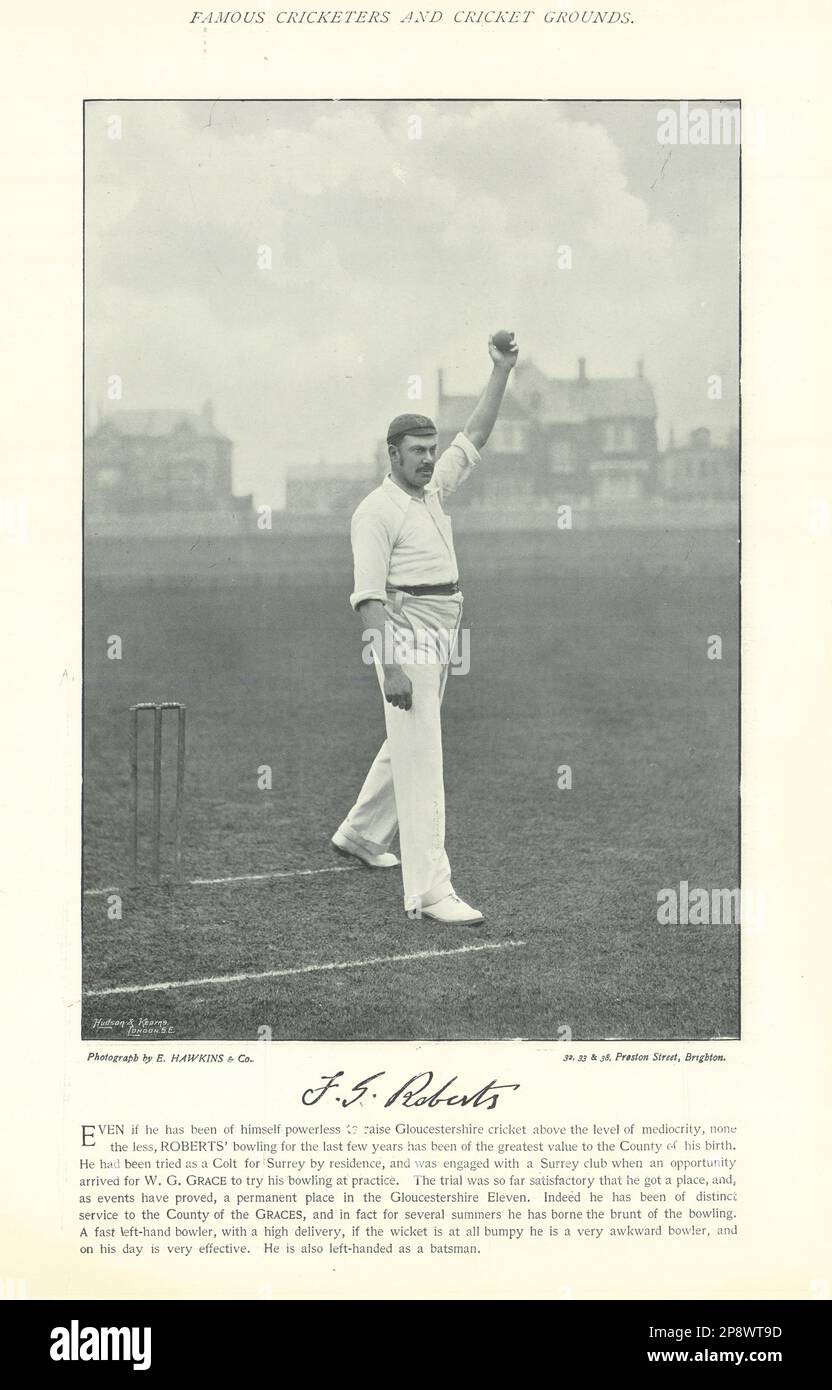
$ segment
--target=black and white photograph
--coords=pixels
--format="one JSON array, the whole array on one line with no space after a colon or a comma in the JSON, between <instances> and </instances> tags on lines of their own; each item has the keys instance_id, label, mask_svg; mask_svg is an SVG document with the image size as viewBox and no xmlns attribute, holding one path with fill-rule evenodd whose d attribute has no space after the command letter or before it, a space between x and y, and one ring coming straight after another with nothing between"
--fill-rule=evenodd
<instances>
[{"instance_id":1,"label":"black and white photograph","mask_svg":"<svg viewBox=\"0 0 832 1390\"><path fill-rule=\"evenodd\" d=\"M645 1041L674 1044L740 1037L740 924L755 925L740 866L740 103L681 96L665 100L398 99L86 100L84 119L83 1038L98 1041Z\"/></svg>"}]
</instances>

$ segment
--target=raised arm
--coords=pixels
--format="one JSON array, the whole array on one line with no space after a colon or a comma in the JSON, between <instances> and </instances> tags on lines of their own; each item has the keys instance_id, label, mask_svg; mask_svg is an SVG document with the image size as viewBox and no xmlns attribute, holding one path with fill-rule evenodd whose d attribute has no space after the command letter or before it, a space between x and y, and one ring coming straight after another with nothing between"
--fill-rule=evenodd
<instances>
[{"instance_id":1,"label":"raised arm","mask_svg":"<svg viewBox=\"0 0 832 1390\"><path fill-rule=\"evenodd\" d=\"M465 426L463 433L479 451L487 442L497 418L507 384L510 372L516 363L519 350L512 337L512 346L507 350L501 350L495 346L493 337L490 337L488 347L490 356L494 365L488 382L475 408Z\"/></svg>"}]
</instances>

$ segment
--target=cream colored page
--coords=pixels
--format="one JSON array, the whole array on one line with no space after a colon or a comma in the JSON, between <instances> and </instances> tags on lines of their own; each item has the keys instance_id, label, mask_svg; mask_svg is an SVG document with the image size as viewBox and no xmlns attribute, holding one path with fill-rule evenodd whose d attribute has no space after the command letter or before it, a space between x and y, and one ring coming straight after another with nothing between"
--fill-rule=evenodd
<instances>
[{"instance_id":1,"label":"cream colored page","mask_svg":"<svg viewBox=\"0 0 832 1390\"><path fill-rule=\"evenodd\" d=\"M10 308L4 362L7 387L3 481L7 522L2 550L8 657L3 747L4 1089L4 1276L33 1297L289 1298L361 1296L647 1298L823 1298L829 1287L827 1204L821 1178L828 1149L828 1044L825 805L828 659L822 633L829 571L828 477L823 449L821 315L826 288L828 94L818 68L827 26L823 6L635 5L631 24L593 30L545 23L546 10L515 26L442 23L402 26L398 9L385 26L224 28L191 23L194 12L149 0L136 15L99 4L41 6L34 20L6 21L8 65L2 96L7 140L3 234ZM573 1043L584 1064L566 1064L564 1041L472 1043L177 1043L176 1051L223 1053L234 1061L121 1067L87 1060L93 1045L80 1039L80 964L82 104L85 100L396 98L739 99L760 124L743 149L743 879L766 904L763 921L743 932L742 1039L691 1044ZM496 1111L431 1111L430 1121L527 1126L703 1125L736 1127L742 1137L738 1235L732 1242L667 1238L660 1245L630 1240L599 1253L590 1240L491 1243L481 1256L314 1257L126 1255L81 1254L77 1216L82 1126L187 1126L426 1123L424 1110L303 1105L301 1095L340 1069L351 1084L383 1070L384 1095L427 1068L471 1092L492 1080L509 1087ZM590 1053L719 1052L725 1062L595 1064ZM139 1047L154 1054L171 1046L154 1040Z\"/></svg>"}]
</instances>

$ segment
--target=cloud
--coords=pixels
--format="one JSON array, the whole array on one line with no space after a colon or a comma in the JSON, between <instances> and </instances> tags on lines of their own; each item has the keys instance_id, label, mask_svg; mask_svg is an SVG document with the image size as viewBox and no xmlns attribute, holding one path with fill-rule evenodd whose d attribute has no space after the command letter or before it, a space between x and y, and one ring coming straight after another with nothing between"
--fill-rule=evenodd
<instances>
[{"instance_id":1,"label":"cloud","mask_svg":"<svg viewBox=\"0 0 832 1390\"><path fill-rule=\"evenodd\" d=\"M730 387L721 405L706 400L705 381L711 371L736 372L736 201L725 158L709 167L677 162L670 216L656 216L648 189L633 190L638 158L654 163L630 111L617 132L615 105L581 106L581 119L570 119L567 106L536 102L178 103L121 103L122 139L109 140L105 123L113 104L87 107L87 376L93 394L113 370L124 376L126 405L196 405L211 396L222 428L236 441L236 485L274 501L287 463L368 461L388 417L407 406L407 379L422 375L430 409L436 370L445 366L452 389L476 390L487 374L486 335L501 325L515 330L525 352L554 374L572 374L579 353L599 375L629 374L643 352L664 419L684 428L732 423L735 404ZM558 269L559 247L571 247L572 270ZM272 266L262 269L264 246Z\"/></svg>"}]
</instances>

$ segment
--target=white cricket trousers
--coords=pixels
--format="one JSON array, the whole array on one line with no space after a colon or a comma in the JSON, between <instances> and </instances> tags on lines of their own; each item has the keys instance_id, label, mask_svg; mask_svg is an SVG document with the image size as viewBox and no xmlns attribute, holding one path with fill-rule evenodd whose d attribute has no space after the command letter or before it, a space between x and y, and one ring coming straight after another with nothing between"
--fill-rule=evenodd
<instances>
[{"instance_id":1,"label":"white cricket trousers","mask_svg":"<svg viewBox=\"0 0 832 1390\"><path fill-rule=\"evenodd\" d=\"M450 660L435 660L400 664L413 686L411 710L402 710L383 700L387 737L370 768L357 799L340 828L343 835L373 853L387 852L398 828L405 908L411 911L435 903L452 891L450 866L445 849L445 801L440 710L450 668ZM430 602L405 596L404 606L398 596L395 617L412 629L440 627L445 636L456 635L461 617L461 597L430 596ZM383 671L377 659L376 670L383 696ZM444 650L450 658L454 646L451 639Z\"/></svg>"}]
</instances>

